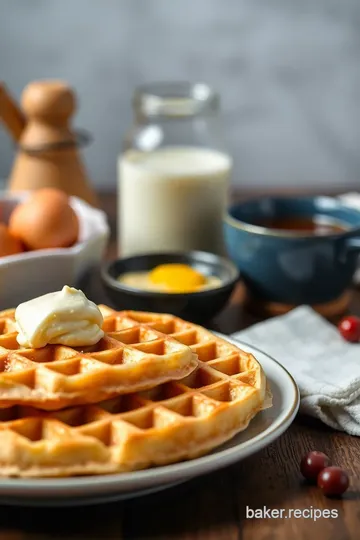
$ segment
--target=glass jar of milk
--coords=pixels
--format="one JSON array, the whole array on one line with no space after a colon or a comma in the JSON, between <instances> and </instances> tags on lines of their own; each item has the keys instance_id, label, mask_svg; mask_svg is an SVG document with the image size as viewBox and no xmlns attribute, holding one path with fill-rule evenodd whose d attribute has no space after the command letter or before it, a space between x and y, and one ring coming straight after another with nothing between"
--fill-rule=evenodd
<instances>
[{"instance_id":1,"label":"glass jar of milk","mask_svg":"<svg viewBox=\"0 0 360 540\"><path fill-rule=\"evenodd\" d=\"M124 149L118 160L118 197L119 251L122 256L153 252L200 250L223 254L222 216L227 204L228 187L232 161L225 149L221 133L219 106L219 97L211 88L204 84L176 83L156 83L137 88L133 101L135 121L125 140Z\"/></svg>"}]
</instances>

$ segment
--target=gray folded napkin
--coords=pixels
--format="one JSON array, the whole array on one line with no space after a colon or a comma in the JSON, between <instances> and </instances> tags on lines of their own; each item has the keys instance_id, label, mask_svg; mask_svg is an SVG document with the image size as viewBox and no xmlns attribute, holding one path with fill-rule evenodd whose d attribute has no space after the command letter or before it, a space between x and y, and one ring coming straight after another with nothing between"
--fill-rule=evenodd
<instances>
[{"instance_id":1,"label":"gray folded napkin","mask_svg":"<svg viewBox=\"0 0 360 540\"><path fill-rule=\"evenodd\" d=\"M300 410L323 421L327 425L350 434L360 436L360 344L347 343L340 335L336 327L324 319L308 306L300 306L287 314L264 321L242 331L235 333L232 337L256 346L272 356L287 368L298 384L301 396Z\"/></svg>"}]
</instances>

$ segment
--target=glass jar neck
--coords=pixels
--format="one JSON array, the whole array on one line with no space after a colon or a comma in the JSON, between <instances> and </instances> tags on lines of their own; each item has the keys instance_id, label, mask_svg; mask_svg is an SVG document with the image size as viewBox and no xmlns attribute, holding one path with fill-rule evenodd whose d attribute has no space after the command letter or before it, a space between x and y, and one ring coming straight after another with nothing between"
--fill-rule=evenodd
<instances>
[{"instance_id":1,"label":"glass jar neck","mask_svg":"<svg viewBox=\"0 0 360 540\"><path fill-rule=\"evenodd\" d=\"M173 118L189 118L197 116L217 114L219 108L219 95L207 85L202 83L176 82L161 82L148 84L138 87L135 91L133 101L133 106L136 118L139 120L155 119L162 120Z\"/></svg>"}]
</instances>

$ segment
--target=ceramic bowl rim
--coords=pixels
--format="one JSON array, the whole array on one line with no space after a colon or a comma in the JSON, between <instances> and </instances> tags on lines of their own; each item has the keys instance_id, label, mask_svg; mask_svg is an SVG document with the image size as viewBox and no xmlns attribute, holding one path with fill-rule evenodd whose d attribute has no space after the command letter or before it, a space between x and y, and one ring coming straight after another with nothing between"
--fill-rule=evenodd
<instances>
[{"instance_id":1,"label":"ceramic bowl rim","mask_svg":"<svg viewBox=\"0 0 360 540\"><path fill-rule=\"evenodd\" d=\"M347 204L342 201L336 199L336 197L324 196L271 196L264 196L254 197L235 203L228 207L223 219L224 223L234 228L257 235L268 236L291 239L305 239L309 240L334 239L351 236L352 237L360 234L360 210ZM263 200L273 200L290 201L299 199L302 201L311 201L315 199L324 199L324 200L338 203L344 210L349 210L359 215L359 224L339 232L318 236L308 232L296 231L287 231L274 229L249 223L234 217L231 214L234 210L246 204Z\"/></svg>"},{"instance_id":2,"label":"ceramic bowl rim","mask_svg":"<svg viewBox=\"0 0 360 540\"><path fill-rule=\"evenodd\" d=\"M117 258L106 261L101 265L100 273L102 279L106 285L119 292L124 292L136 296L140 296L148 298L169 298L178 299L186 297L194 298L198 298L202 296L217 294L228 289L229 287L233 287L240 278L240 273L237 267L230 259L208 252L193 250L194 251L157 252L140 254L122 258L122 257ZM216 259L217 263L229 269L231 276L222 282L220 286L199 291L184 293L175 293L156 291L147 291L126 285L118 281L110 275L110 268L120 261L125 262L135 258L144 257L150 257L152 256L159 256L170 257L177 256L200 257L207 257ZM204 264L210 264L205 259Z\"/></svg>"}]
</instances>

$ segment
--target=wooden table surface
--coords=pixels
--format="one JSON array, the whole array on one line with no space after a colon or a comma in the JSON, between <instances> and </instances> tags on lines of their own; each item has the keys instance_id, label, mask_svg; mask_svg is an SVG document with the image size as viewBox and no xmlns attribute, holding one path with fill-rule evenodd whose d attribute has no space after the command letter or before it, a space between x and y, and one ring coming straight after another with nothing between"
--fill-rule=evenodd
<instances>
[{"instance_id":1,"label":"wooden table surface","mask_svg":"<svg viewBox=\"0 0 360 540\"><path fill-rule=\"evenodd\" d=\"M299 415L290 428L275 442L255 455L239 463L154 495L128 501L102 505L69 509L30 509L0 506L0 540L71 540L76 539L181 540L304 540L314 537L323 540L358 540L360 536L360 439L332 430L319 422ZM342 499L329 499L323 496L318 489L304 485L299 472L299 463L302 455L313 448L326 452L334 462L345 468L350 474L351 487ZM254 509L338 509L338 518L320 518L316 520L292 517L288 519L250 519L245 516L246 507ZM214 322L212 326L228 334L245 327L258 320L244 311L241 304L241 290L236 290L230 304ZM115 210L113 197L102 198L113 225ZM360 315L360 291L354 291L351 311ZM112 238L109 255L113 255L117 251ZM101 289L96 292L101 298Z\"/></svg>"}]
</instances>

